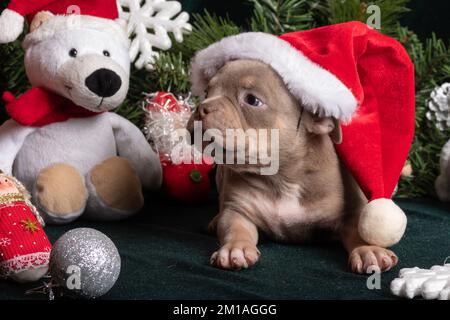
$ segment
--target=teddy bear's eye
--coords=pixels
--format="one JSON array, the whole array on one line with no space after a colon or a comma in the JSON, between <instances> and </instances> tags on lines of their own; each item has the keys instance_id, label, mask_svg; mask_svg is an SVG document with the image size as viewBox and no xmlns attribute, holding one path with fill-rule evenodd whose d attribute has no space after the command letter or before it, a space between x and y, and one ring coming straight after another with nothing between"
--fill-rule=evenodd
<instances>
[{"instance_id":1,"label":"teddy bear's eye","mask_svg":"<svg viewBox=\"0 0 450 320\"><path fill-rule=\"evenodd\" d=\"M78 51L74 48L73 48L69 51L69 55L74 58L77 57L78 53Z\"/></svg>"},{"instance_id":2,"label":"teddy bear's eye","mask_svg":"<svg viewBox=\"0 0 450 320\"><path fill-rule=\"evenodd\" d=\"M109 51L108 50L104 50L103 52L104 56L109 57L111 56Z\"/></svg>"}]
</instances>

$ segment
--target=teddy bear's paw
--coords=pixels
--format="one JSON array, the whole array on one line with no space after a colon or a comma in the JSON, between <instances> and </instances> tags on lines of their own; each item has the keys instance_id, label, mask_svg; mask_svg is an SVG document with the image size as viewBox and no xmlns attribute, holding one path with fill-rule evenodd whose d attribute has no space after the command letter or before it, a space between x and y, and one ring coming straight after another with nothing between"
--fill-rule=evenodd
<instances>
[{"instance_id":1,"label":"teddy bear's paw","mask_svg":"<svg viewBox=\"0 0 450 320\"><path fill-rule=\"evenodd\" d=\"M78 173L76 169L69 165L65 164L56 164L41 171L36 182L33 194L37 207L39 208L46 223L53 224L63 224L71 222L80 216L85 210L88 194L83 177Z\"/></svg>"},{"instance_id":2,"label":"teddy bear's paw","mask_svg":"<svg viewBox=\"0 0 450 320\"><path fill-rule=\"evenodd\" d=\"M381 271L387 271L394 267L398 263L398 259L394 252L390 250L381 247L375 246L371 246L367 245L355 248L350 254L349 259L349 264L353 272L358 273L371 273L371 269L375 268Z\"/></svg>"},{"instance_id":3,"label":"teddy bear's paw","mask_svg":"<svg viewBox=\"0 0 450 320\"><path fill-rule=\"evenodd\" d=\"M256 246L250 243L246 242L239 241L226 244L223 246L211 256L210 261L211 265L219 268L226 269L235 270L246 269L256 264L260 257L260 253Z\"/></svg>"},{"instance_id":4,"label":"teddy bear's paw","mask_svg":"<svg viewBox=\"0 0 450 320\"><path fill-rule=\"evenodd\" d=\"M138 176L126 158L113 157L94 167L87 177L87 185L90 195L86 212L84 217L89 219L102 221L119 220L127 218L131 215L134 214L142 209L144 202L142 191L142 186Z\"/></svg>"}]
</instances>

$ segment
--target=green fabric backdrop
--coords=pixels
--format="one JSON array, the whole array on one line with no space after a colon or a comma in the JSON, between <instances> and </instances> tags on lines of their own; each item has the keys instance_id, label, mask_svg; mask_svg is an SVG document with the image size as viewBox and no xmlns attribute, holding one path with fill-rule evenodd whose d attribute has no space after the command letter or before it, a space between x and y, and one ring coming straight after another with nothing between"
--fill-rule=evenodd
<instances>
[{"instance_id":1,"label":"green fabric backdrop","mask_svg":"<svg viewBox=\"0 0 450 320\"><path fill-rule=\"evenodd\" d=\"M433 265L442 264L450 252L450 205L429 201L398 201L407 212L409 223L405 237L393 250L398 254L400 261L399 266L381 276L381 290L368 290L366 286L366 276L353 274L347 269L347 256L341 244L287 245L266 241L260 245L262 259L254 268L236 272L219 270L208 265L209 256L217 247L217 238L206 231L207 224L217 211L215 197L213 194L210 202L200 207L181 206L158 196L147 198L147 208L135 218L123 222L95 224L81 221L68 226L50 227L45 228L52 242L69 229L82 226L95 228L107 234L117 244L122 260L122 272L116 285L103 299L394 299L389 290L389 284L398 274L400 268L417 266L429 268ZM9 282L0 282L0 299L45 299L44 296L25 296L24 291L34 287L40 283L21 285Z\"/></svg>"}]
</instances>

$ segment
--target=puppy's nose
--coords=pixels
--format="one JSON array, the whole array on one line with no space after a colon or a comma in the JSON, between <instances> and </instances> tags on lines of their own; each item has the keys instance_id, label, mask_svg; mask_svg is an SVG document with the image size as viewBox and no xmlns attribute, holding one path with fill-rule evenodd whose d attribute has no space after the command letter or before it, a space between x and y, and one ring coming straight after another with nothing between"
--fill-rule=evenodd
<instances>
[{"instance_id":1,"label":"puppy's nose","mask_svg":"<svg viewBox=\"0 0 450 320\"><path fill-rule=\"evenodd\" d=\"M213 112L217 110L217 106L216 104L202 103L198 108L198 114L200 119L202 119L208 114Z\"/></svg>"},{"instance_id":2,"label":"puppy's nose","mask_svg":"<svg viewBox=\"0 0 450 320\"><path fill-rule=\"evenodd\" d=\"M106 69L99 69L86 78L85 83L86 87L91 91L101 97L105 98L110 97L117 93L120 90L122 83L121 79L114 71Z\"/></svg>"}]
</instances>

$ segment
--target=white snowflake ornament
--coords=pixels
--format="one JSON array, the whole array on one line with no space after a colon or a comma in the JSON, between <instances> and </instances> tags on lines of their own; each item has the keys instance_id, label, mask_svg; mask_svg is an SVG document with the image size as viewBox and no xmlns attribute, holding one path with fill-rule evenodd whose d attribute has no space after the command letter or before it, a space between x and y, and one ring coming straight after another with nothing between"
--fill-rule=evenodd
<instances>
[{"instance_id":1,"label":"white snowflake ornament","mask_svg":"<svg viewBox=\"0 0 450 320\"><path fill-rule=\"evenodd\" d=\"M442 266L437 265L429 269L421 269L417 267L400 269L399 278L394 279L391 283L391 292L395 295L401 297L412 299L417 296L421 296L425 299L429 300L433 299L446 300L450 300L450 264L445 264Z\"/></svg>"},{"instance_id":2,"label":"white snowflake ornament","mask_svg":"<svg viewBox=\"0 0 450 320\"><path fill-rule=\"evenodd\" d=\"M146 68L152 70L155 59L159 55L154 49L167 50L172 47L172 41L169 35L171 32L177 42L182 42L184 34L192 31L192 26L188 23L189 19L189 13L182 12L182 7L180 3L176 1L156 0L118 0L119 16L126 24L127 32L132 39L130 49L130 57L138 69Z\"/></svg>"},{"instance_id":3,"label":"white snowflake ornament","mask_svg":"<svg viewBox=\"0 0 450 320\"><path fill-rule=\"evenodd\" d=\"M435 88L432 92L428 101L428 107L429 111L426 113L426 117L436 125L439 130L444 131L450 128L450 83L444 83L439 87Z\"/></svg>"}]
</instances>

